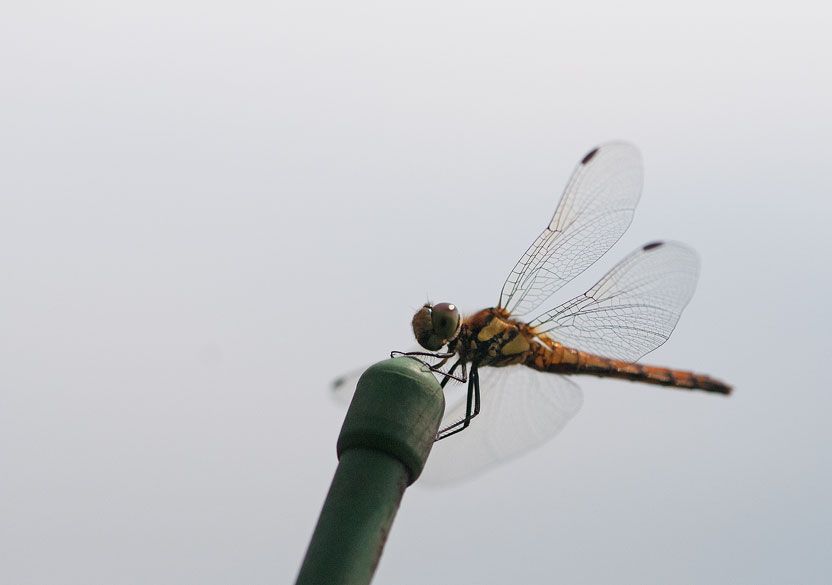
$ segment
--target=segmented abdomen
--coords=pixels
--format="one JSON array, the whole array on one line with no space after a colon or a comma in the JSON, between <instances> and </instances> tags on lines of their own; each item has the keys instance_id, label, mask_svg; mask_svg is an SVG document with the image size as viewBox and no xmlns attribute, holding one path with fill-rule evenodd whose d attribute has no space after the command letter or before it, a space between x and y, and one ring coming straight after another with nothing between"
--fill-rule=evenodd
<instances>
[{"instance_id":1,"label":"segmented abdomen","mask_svg":"<svg viewBox=\"0 0 832 585\"><path fill-rule=\"evenodd\" d=\"M525 361L525 365L541 371L566 374L584 374L624 379L646 383L690 389L694 389L730 395L732 388L722 382L711 377L690 372L615 360L569 348L557 342L551 342L547 345L534 344Z\"/></svg>"}]
</instances>

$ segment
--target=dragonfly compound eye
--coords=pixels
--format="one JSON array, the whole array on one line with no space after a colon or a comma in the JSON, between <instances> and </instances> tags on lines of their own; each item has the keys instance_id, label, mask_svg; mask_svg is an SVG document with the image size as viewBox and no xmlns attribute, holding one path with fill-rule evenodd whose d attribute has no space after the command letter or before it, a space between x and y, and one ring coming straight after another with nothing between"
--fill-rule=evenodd
<instances>
[{"instance_id":1,"label":"dragonfly compound eye","mask_svg":"<svg viewBox=\"0 0 832 585\"><path fill-rule=\"evenodd\" d=\"M426 304L414 315L412 322L414 334L418 342L422 347L431 351L438 351L450 341L454 339L458 333L461 324L458 310L453 304L445 303L440 303L433 306Z\"/></svg>"},{"instance_id":2,"label":"dragonfly compound eye","mask_svg":"<svg viewBox=\"0 0 832 585\"><path fill-rule=\"evenodd\" d=\"M432 307L431 317L434 334L444 340L449 341L456 337L460 324L460 319L459 312L455 305L448 303L439 303Z\"/></svg>"}]
</instances>

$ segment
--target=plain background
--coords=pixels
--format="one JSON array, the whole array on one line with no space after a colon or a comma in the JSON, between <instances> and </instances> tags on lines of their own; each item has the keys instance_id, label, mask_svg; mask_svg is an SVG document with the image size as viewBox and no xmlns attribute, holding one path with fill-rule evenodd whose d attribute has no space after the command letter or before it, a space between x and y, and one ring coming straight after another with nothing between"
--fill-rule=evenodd
<instances>
[{"instance_id":1,"label":"plain background","mask_svg":"<svg viewBox=\"0 0 832 585\"><path fill-rule=\"evenodd\" d=\"M670 341L644 361L712 374L736 385L732 398L584 378L585 406L555 442L473 480L449 488L408 490L376 576L375 583L824 583L831 571L832 475L829 374L832 81L828 23L811 2L601 2L278 3L146 2L3 3L0 23L0 582L21 585L288 583L294 580L336 464L335 443L343 413L328 393L332 378L411 345L411 312L427 299L453 301L469 312L494 305L506 273L548 220L573 167L588 149L609 139L627 139L641 148L647 170L644 194L630 230L616 248L550 305L587 286L633 248L660 237L684 241L698 250L703 264L699 288Z\"/></svg>"}]
</instances>

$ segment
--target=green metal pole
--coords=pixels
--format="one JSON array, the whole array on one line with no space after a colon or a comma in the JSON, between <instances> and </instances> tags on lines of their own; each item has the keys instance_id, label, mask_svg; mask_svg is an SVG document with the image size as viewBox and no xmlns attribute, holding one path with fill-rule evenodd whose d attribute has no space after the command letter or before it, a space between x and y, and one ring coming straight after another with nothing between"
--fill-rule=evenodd
<instances>
[{"instance_id":1,"label":"green metal pole","mask_svg":"<svg viewBox=\"0 0 832 585\"><path fill-rule=\"evenodd\" d=\"M404 491L421 473L431 448L444 411L444 397L439 383L423 364L413 359L395 358L375 364L362 375L343 424L337 445L339 463L297 580L297 585L365 585L370 583Z\"/></svg>"}]
</instances>

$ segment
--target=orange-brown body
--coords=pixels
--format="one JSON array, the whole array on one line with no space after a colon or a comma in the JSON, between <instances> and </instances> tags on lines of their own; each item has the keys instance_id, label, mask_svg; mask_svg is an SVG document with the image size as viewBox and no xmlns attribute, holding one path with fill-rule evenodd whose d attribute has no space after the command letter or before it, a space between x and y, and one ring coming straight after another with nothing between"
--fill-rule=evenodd
<instances>
[{"instance_id":1,"label":"orange-brown body","mask_svg":"<svg viewBox=\"0 0 832 585\"><path fill-rule=\"evenodd\" d=\"M520 364L545 372L565 374L584 374L625 379L647 383L727 394L731 393L731 387L713 378L689 372L611 359L564 346L545 334L539 334L526 324L511 318L505 310L497 308L483 310L465 319L455 340L449 346L449 350L457 352L465 362L473 362L480 366L499 367Z\"/></svg>"}]
</instances>

